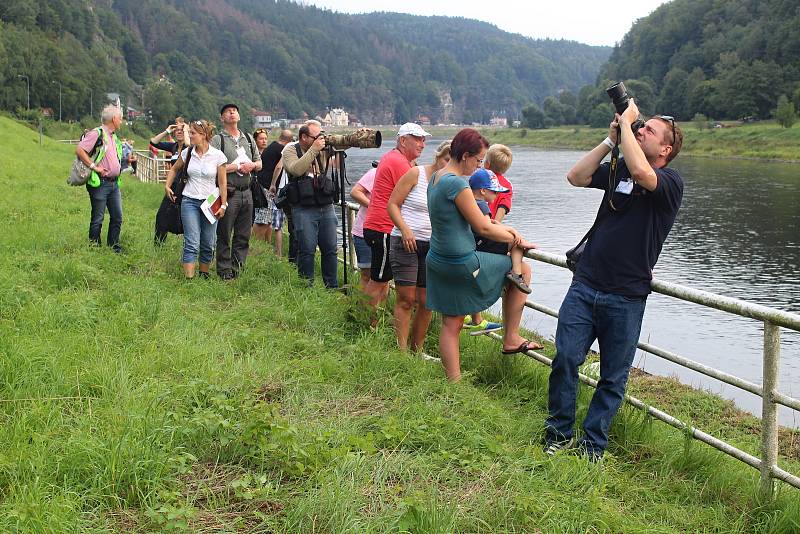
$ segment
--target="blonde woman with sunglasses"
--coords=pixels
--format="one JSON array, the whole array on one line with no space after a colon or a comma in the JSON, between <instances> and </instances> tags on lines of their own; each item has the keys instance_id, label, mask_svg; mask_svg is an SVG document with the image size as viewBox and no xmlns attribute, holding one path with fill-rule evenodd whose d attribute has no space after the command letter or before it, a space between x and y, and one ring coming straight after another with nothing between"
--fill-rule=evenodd
<instances>
[{"instance_id":1,"label":"blonde woman with sunglasses","mask_svg":"<svg viewBox=\"0 0 800 534\"><path fill-rule=\"evenodd\" d=\"M213 134L213 125L204 120L197 120L189 124L189 138L191 145L183 150L168 173L164 190L172 202L180 201L184 235L184 246L182 258L183 271L187 279L195 277L195 263L199 257L199 275L204 278L208 277L216 243L216 221L209 222L201 208L202 202L218 188L222 203L215 215L217 220L224 217L227 207L227 176L226 171L227 159L223 152L211 146L210 141ZM177 177L185 178L185 183L179 198L175 194L173 187Z\"/></svg>"}]
</instances>

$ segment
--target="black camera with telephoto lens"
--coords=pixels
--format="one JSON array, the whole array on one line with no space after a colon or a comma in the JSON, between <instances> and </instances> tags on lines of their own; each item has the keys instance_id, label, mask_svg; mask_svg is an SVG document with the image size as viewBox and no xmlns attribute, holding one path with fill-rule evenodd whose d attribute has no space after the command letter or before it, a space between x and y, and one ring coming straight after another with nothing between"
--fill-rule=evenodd
<instances>
[{"instance_id":1,"label":"black camera with telephoto lens","mask_svg":"<svg viewBox=\"0 0 800 534\"><path fill-rule=\"evenodd\" d=\"M622 115L627 108L630 97L622 80L612 85L606 89L607 95L611 98L617 114ZM639 129L645 125L645 121L639 116L631 125L631 129L633 133L636 133Z\"/></svg>"}]
</instances>

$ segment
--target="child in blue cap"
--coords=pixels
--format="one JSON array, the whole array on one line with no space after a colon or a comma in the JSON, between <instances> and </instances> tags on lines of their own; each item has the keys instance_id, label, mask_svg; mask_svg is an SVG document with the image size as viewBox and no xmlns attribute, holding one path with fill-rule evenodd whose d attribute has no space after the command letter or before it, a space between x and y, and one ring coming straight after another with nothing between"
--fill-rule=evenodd
<instances>
[{"instance_id":1,"label":"child in blue cap","mask_svg":"<svg viewBox=\"0 0 800 534\"><path fill-rule=\"evenodd\" d=\"M535 245L523 241L520 245L509 248L508 244L493 241L475 234L476 250L505 255L510 254L512 262L512 270L505 276L508 280L523 292L529 295L532 291L522 276L522 266L524 250L535 247ZM472 175L469 180L470 187L480 210L485 216L491 218L489 203L493 201L498 193L508 192L508 188L501 186L493 171L483 168L479 168Z\"/></svg>"}]
</instances>

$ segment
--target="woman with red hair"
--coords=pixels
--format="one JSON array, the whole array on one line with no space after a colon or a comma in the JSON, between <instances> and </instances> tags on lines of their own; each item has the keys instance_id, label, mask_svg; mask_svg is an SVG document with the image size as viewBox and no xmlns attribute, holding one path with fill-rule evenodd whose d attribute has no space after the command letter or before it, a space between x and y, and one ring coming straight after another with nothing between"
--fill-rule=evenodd
<instances>
[{"instance_id":1,"label":"woman with red hair","mask_svg":"<svg viewBox=\"0 0 800 534\"><path fill-rule=\"evenodd\" d=\"M428 187L428 204L432 231L429 251L426 261L427 291L427 308L442 313L443 321L440 336L440 354L448 381L460 380L460 361L459 336L465 316L477 310L486 309L497 301L503 292L503 354L512 354L532 349L536 345L519 336L519 326L526 295L512 285L507 285L506 275L511 267L511 257L477 251L473 232L493 240L533 249L533 244L527 242L512 228L491 222L478 208L468 182L468 177L481 165L489 145L487 140L474 129L467 128L460 131L451 141L451 159L447 167L433 174ZM527 284L530 280L530 267L523 263L523 276Z\"/></svg>"}]
</instances>

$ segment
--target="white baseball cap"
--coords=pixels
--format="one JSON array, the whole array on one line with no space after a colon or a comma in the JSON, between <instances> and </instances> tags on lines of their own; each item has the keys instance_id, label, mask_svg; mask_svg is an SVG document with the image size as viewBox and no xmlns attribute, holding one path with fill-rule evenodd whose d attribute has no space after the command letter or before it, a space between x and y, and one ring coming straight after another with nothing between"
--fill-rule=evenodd
<instances>
[{"instance_id":1,"label":"white baseball cap","mask_svg":"<svg viewBox=\"0 0 800 534\"><path fill-rule=\"evenodd\" d=\"M419 137L427 137L433 135L425 131L420 125L411 122L407 122L401 126L396 136L399 137L407 135L411 135Z\"/></svg>"}]
</instances>

